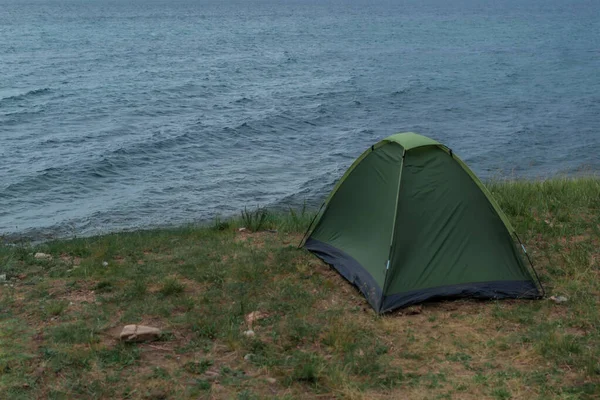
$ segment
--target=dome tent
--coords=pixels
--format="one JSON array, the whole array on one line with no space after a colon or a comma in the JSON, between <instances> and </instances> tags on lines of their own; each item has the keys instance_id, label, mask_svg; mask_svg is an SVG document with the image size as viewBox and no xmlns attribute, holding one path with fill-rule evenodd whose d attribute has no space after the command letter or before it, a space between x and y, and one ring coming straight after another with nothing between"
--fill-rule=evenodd
<instances>
[{"instance_id":1,"label":"dome tent","mask_svg":"<svg viewBox=\"0 0 600 400\"><path fill-rule=\"evenodd\" d=\"M429 138L413 133L401 133L389 137L372 146L355 161L336 185L305 235L304 247L333 267L363 293L373 308L380 313L435 298L469 297L482 298L540 298L543 288L536 285L531 272L524 262L514 239L518 239L512 225L484 186L468 167L447 147Z\"/></svg>"}]
</instances>

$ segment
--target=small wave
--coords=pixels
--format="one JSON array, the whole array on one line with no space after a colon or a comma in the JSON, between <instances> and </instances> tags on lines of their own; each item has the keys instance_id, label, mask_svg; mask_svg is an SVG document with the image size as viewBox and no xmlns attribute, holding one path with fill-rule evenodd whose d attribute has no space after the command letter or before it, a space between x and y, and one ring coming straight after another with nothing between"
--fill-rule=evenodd
<instances>
[{"instance_id":1,"label":"small wave","mask_svg":"<svg viewBox=\"0 0 600 400\"><path fill-rule=\"evenodd\" d=\"M251 103L254 101L246 97L241 97L243 98L237 99L232 103L239 104L246 104Z\"/></svg>"},{"instance_id":2,"label":"small wave","mask_svg":"<svg viewBox=\"0 0 600 400\"><path fill-rule=\"evenodd\" d=\"M50 88L43 88L39 89L36 89L28 91L27 92L15 95L12 95L0 98L0 102L19 101L25 99L29 97L33 97L41 95L48 93L52 91Z\"/></svg>"},{"instance_id":3,"label":"small wave","mask_svg":"<svg viewBox=\"0 0 600 400\"><path fill-rule=\"evenodd\" d=\"M409 93L409 88L405 88L403 89L402 89L395 91L391 93L391 96L395 97L396 96L401 96L405 94Z\"/></svg>"},{"instance_id":4,"label":"small wave","mask_svg":"<svg viewBox=\"0 0 600 400\"><path fill-rule=\"evenodd\" d=\"M376 132L372 129L363 129L359 131L359 135L362 136L367 136L365 135L371 136L375 135Z\"/></svg>"}]
</instances>

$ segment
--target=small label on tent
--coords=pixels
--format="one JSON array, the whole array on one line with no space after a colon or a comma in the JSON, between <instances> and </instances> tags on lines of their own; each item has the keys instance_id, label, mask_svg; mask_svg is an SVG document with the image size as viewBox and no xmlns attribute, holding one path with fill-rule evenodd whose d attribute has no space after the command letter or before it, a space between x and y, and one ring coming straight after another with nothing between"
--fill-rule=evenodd
<instances>
[{"instance_id":1,"label":"small label on tent","mask_svg":"<svg viewBox=\"0 0 600 400\"><path fill-rule=\"evenodd\" d=\"M391 260L388 260L386 266L386 270L388 270L389 269L390 261Z\"/></svg>"},{"instance_id":2,"label":"small label on tent","mask_svg":"<svg viewBox=\"0 0 600 400\"><path fill-rule=\"evenodd\" d=\"M523 248L524 253L528 253L527 252L523 244L521 244L522 250Z\"/></svg>"}]
</instances>

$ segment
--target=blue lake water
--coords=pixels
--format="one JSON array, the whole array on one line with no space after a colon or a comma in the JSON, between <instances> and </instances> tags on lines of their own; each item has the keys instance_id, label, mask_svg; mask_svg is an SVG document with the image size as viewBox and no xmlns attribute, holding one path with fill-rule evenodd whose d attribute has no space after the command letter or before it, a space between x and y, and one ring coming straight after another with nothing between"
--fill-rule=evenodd
<instances>
[{"instance_id":1,"label":"blue lake water","mask_svg":"<svg viewBox=\"0 0 600 400\"><path fill-rule=\"evenodd\" d=\"M237 213L245 206L287 207L304 203L317 206L351 162L372 143L399 131L416 131L446 143L481 176L542 177L600 171L600 1L590 0L451 1L441 0L381 1L251 0L243 1L163 0L0 0L0 235L58 236L83 235L137 228L188 223Z\"/></svg>"}]
</instances>

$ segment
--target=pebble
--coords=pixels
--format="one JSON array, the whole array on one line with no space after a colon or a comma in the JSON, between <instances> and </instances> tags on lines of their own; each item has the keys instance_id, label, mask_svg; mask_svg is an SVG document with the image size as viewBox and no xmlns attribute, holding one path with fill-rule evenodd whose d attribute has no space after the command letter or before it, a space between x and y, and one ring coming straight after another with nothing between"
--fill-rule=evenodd
<instances>
[{"instance_id":1,"label":"pebble","mask_svg":"<svg viewBox=\"0 0 600 400\"><path fill-rule=\"evenodd\" d=\"M243 334L247 337L251 337L255 336L255 332L252 330L247 330L246 332L245 330Z\"/></svg>"},{"instance_id":2,"label":"pebble","mask_svg":"<svg viewBox=\"0 0 600 400\"><path fill-rule=\"evenodd\" d=\"M250 361L253 358L254 354L250 353L248 355L247 353L244 357L244 358L246 361Z\"/></svg>"},{"instance_id":3,"label":"pebble","mask_svg":"<svg viewBox=\"0 0 600 400\"><path fill-rule=\"evenodd\" d=\"M108 262L104 261L103 260L102 265L103 267L107 267L108 266Z\"/></svg>"},{"instance_id":4,"label":"pebble","mask_svg":"<svg viewBox=\"0 0 600 400\"><path fill-rule=\"evenodd\" d=\"M568 298L564 296L552 296L551 295L550 300L553 301L558 304L563 303L568 301Z\"/></svg>"},{"instance_id":5,"label":"pebble","mask_svg":"<svg viewBox=\"0 0 600 400\"><path fill-rule=\"evenodd\" d=\"M35 253L34 257L35 259L44 260L51 260L52 258L53 257L49 254L44 253L40 252L36 253Z\"/></svg>"}]
</instances>

